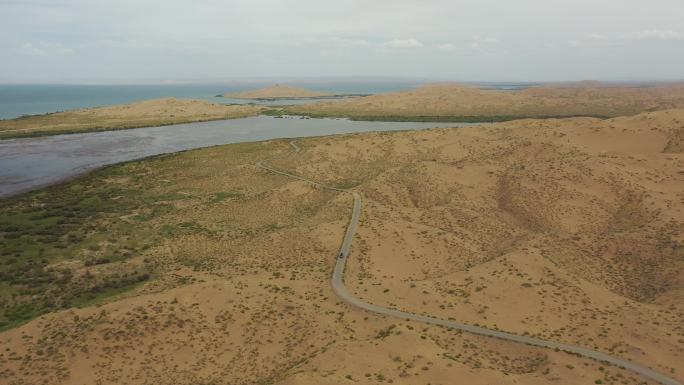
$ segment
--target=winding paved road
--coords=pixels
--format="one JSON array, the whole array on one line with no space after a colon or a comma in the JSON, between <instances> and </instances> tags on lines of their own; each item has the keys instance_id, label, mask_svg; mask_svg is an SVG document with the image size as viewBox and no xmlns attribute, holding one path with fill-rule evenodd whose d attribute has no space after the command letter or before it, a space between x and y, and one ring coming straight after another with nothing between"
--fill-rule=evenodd
<instances>
[{"instance_id":1,"label":"winding paved road","mask_svg":"<svg viewBox=\"0 0 684 385\"><path fill-rule=\"evenodd\" d=\"M330 186L268 166L264 162L283 156L276 156L271 158L257 162L255 166L292 179L299 180L324 189L351 194L354 202L351 218L338 254L336 263L332 277L332 289L342 300L353 306L382 315L431 324L484 336L497 338L524 344L568 352L625 368L664 385L683 385L676 380L646 367L624 359L593 350L567 344L539 339L470 325L383 307L365 302L349 293L344 285L343 278L346 264L350 251L353 237L358 226L361 209L361 196L355 192ZM300 148L294 141L290 142L295 154L300 152Z\"/></svg>"}]
</instances>

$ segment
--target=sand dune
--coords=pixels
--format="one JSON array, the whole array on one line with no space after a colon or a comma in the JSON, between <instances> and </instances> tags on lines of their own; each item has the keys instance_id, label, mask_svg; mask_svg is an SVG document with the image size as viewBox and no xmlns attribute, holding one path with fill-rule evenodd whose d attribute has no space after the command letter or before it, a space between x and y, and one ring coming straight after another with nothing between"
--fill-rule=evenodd
<instances>
[{"instance_id":1,"label":"sand dune","mask_svg":"<svg viewBox=\"0 0 684 385\"><path fill-rule=\"evenodd\" d=\"M684 107L684 85L641 87L609 86L553 86L535 87L519 91L486 90L456 85L441 85L437 84L397 93L381 94L350 100L318 103L291 107L286 110L290 113L308 114L316 116L340 116L365 119L463 120L467 121L492 120L507 120L515 118L564 117L580 116L611 117L636 114L641 112Z\"/></svg>"},{"instance_id":2,"label":"sand dune","mask_svg":"<svg viewBox=\"0 0 684 385\"><path fill-rule=\"evenodd\" d=\"M88 109L82 109L52 114L31 116L9 120L0 120L0 138L57 134L62 133L83 132L155 126L202 121L244 117L258 114L262 108L254 106L228 106L201 100L165 98L112 106Z\"/></svg>"},{"instance_id":3,"label":"sand dune","mask_svg":"<svg viewBox=\"0 0 684 385\"><path fill-rule=\"evenodd\" d=\"M150 280L102 305L56 311L0 334L0 382L11 384L171 383L292 384L392 383L397 384L642 384L644 380L627 371L563 353L474 336L398 319L379 317L347 306L335 298L329 286L330 273L351 206L350 198L258 170L253 162L290 151L286 140L216 147L122 165L40 194L18 198L2 208L7 217L38 215L42 209L56 211L55 199L70 193L74 199L97 196L108 209L105 214L74 224L73 233L90 235L62 250L60 256L73 251L70 265L61 260L54 270L74 269L72 282L56 281L54 295L71 291L87 269L95 281L112 266L141 264L151 270ZM684 161L681 150L684 110L676 109L603 120L592 118L522 120L477 127L389 133L369 133L299 140L301 154L272 161L273 166L334 185L350 186L364 196L364 209L346 273L346 285L356 296L376 304L599 349L639 362L684 382ZM83 263L113 243L130 254L126 259L88 267ZM110 234L96 250L87 242L101 233ZM144 248L136 244L138 238L156 240Z\"/></svg>"}]
</instances>

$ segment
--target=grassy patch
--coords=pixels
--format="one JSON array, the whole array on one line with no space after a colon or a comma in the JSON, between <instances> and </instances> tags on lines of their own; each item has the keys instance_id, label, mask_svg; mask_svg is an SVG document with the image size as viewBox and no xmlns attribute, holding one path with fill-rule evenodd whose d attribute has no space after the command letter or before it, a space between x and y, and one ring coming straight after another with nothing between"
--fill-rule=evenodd
<instances>
[{"instance_id":1,"label":"grassy patch","mask_svg":"<svg viewBox=\"0 0 684 385\"><path fill-rule=\"evenodd\" d=\"M170 238L179 237L177 236L192 234L202 234L210 237L216 234L201 225L195 222L185 222L177 224L163 224L160 228L159 232L163 237Z\"/></svg>"},{"instance_id":2,"label":"grassy patch","mask_svg":"<svg viewBox=\"0 0 684 385\"><path fill-rule=\"evenodd\" d=\"M276 223L270 223L272 224L268 224L265 228L266 231L270 232L277 231L281 229L286 228L287 226L282 224Z\"/></svg>"},{"instance_id":3,"label":"grassy patch","mask_svg":"<svg viewBox=\"0 0 684 385\"><path fill-rule=\"evenodd\" d=\"M155 219L174 212L173 200L190 199L184 195L157 189L153 178L149 177L150 170L141 163L131 163L104 169L66 184L0 201L0 306L0 329L5 329L22 323L44 313L101 299L132 287L150 277L151 267L146 265L128 266L125 262L157 244L162 236L154 223ZM195 231L192 226L181 230Z\"/></svg>"},{"instance_id":4,"label":"grassy patch","mask_svg":"<svg viewBox=\"0 0 684 385\"><path fill-rule=\"evenodd\" d=\"M262 115L273 116L281 116L284 114L284 110L281 108L270 108L268 109L263 110L260 112Z\"/></svg>"},{"instance_id":5,"label":"grassy patch","mask_svg":"<svg viewBox=\"0 0 684 385\"><path fill-rule=\"evenodd\" d=\"M469 116L455 115L368 115L340 112L321 113L317 112L288 111L286 108L281 110L271 110L270 115L277 115L288 114L306 116L313 118L346 118L356 121L375 121L398 122L432 122L455 123L489 123L500 122L523 119L544 119L561 118L590 117L602 119L607 119L610 117L595 115L560 115L556 116L552 115L496 115Z\"/></svg>"},{"instance_id":6,"label":"grassy patch","mask_svg":"<svg viewBox=\"0 0 684 385\"><path fill-rule=\"evenodd\" d=\"M342 189L349 189L357 186L363 183L359 180L353 179L348 179L344 180L338 181L333 184L334 187Z\"/></svg>"},{"instance_id":7,"label":"grassy patch","mask_svg":"<svg viewBox=\"0 0 684 385\"><path fill-rule=\"evenodd\" d=\"M242 197L244 194L240 192L234 191L224 191L220 192L214 193L213 197L211 198L209 202L213 204L213 203L217 203L227 199L238 198Z\"/></svg>"}]
</instances>

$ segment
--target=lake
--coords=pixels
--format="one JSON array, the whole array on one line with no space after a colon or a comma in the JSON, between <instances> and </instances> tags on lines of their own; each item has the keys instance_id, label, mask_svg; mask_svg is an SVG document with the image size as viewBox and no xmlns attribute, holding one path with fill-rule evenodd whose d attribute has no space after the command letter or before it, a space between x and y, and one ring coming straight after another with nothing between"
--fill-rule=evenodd
<instances>
[{"instance_id":1,"label":"lake","mask_svg":"<svg viewBox=\"0 0 684 385\"><path fill-rule=\"evenodd\" d=\"M284 99L272 101L256 101L215 97L219 94L231 93L270 86L275 83L263 81L240 81L222 84L128 85L0 85L0 119L10 119L25 115L43 114L74 109L87 108L134 102L143 100L168 97L200 99L222 104L238 104L253 103L269 105L280 105L310 103L311 100ZM371 94L400 91L414 88L421 84L416 81L382 80L354 81L322 81L290 82L282 83L312 90L337 94ZM514 83L484 83L478 86L483 88L508 90L526 88L530 84Z\"/></svg>"},{"instance_id":2,"label":"lake","mask_svg":"<svg viewBox=\"0 0 684 385\"><path fill-rule=\"evenodd\" d=\"M305 119L297 117L278 118L267 116L256 116L247 118L112 131L4 140L0 141L0 197L6 196L52 184L85 172L107 165L155 155L223 144L257 141L280 138L289 138L376 131L389 131L443 127L459 127L473 125L466 123L430 123L353 121L345 119Z\"/></svg>"},{"instance_id":3,"label":"lake","mask_svg":"<svg viewBox=\"0 0 684 385\"><path fill-rule=\"evenodd\" d=\"M137 101L168 97L199 99L221 104L241 104L252 103L270 105L278 105L297 104L312 101L283 99L274 101L258 101L217 97L218 94L233 93L273 85L273 83L259 82L243 82L226 84L150 85L0 85L0 119L10 119L25 115L43 114L82 108L88 108L133 102ZM347 83L335 82L291 83L287 84L314 90L342 94L370 94L403 90L415 87L417 83L401 82L381 82L353 82Z\"/></svg>"}]
</instances>

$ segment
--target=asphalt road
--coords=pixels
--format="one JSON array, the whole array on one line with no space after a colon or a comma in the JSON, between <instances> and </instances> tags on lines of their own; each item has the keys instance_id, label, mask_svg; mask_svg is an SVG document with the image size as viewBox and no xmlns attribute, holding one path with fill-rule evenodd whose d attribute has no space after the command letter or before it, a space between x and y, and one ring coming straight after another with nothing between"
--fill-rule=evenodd
<instances>
[{"instance_id":1,"label":"asphalt road","mask_svg":"<svg viewBox=\"0 0 684 385\"><path fill-rule=\"evenodd\" d=\"M354 202L351 217L341 246L336 258L336 262L332 277L332 289L342 300L351 305L377 314L446 327L450 329L459 330L479 335L546 348L568 352L624 368L665 385L683 385L676 380L639 364L598 351L577 346L504 332L407 312L383 307L365 302L351 294L344 285L344 275L346 264L351 248L353 237L358 226L361 209L361 196L355 192L330 186L268 166L264 162L283 156L277 156L255 163L258 167L289 178L299 180L321 188L344 193L351 194ZM294 142L290 142L295 154L300 152L300 147Z\"/></svg>"}]
</instances>

